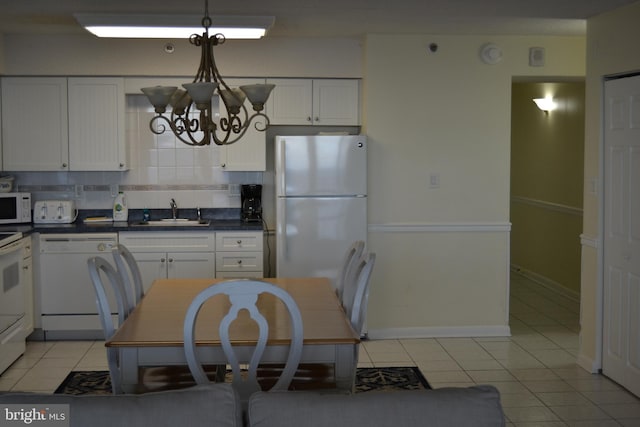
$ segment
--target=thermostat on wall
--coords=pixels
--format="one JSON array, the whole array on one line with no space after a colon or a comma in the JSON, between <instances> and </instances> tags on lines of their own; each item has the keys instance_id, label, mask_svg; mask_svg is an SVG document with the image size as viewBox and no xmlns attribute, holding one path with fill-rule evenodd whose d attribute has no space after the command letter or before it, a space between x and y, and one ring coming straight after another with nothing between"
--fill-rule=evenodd
<instances>
[{"instance_id":1,"label":"thermostat on wall","mask_svg":"<svg viewBox=\"0 0 640 427\"><path fill-rule=\"evenodd\" d=\"M545 49L542 47L531 47L529 50L529 65L535 67L545 66Z\"/></svg>"}]
</instances>

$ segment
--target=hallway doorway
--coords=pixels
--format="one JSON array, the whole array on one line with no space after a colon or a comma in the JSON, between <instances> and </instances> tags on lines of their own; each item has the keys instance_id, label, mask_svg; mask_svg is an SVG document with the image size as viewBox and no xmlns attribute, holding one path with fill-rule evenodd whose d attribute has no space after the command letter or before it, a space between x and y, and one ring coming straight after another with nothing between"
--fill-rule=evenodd
<instances>
[{"instance_id":1,"label":"hallway doorway","mask_svg":"<svg viewBox=\"0 0 640 427\"><path fill-rule=\"evenodd\" d=\"M511 171L511 194L510 219L512 224L511 239L511 273L527 278L541 287L579 305L580 301L581 247L583 191L584 137L584 99L585 85L583 80L539 81L513 79L512 88ZM533 102L535 98L551 98L555 104L555 110L543 111Z\"/></svg>"}]
</instances>

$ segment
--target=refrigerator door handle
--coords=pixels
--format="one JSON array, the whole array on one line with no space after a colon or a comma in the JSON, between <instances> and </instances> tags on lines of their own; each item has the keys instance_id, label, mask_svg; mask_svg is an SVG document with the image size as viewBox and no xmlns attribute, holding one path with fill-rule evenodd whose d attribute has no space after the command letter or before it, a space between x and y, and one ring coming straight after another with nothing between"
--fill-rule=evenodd
<instances>
[{"instance_id":1,"label":"refrigerator door handle","mask_svg":"<svg viewBox=\"0 0 640 427\"><path fill-rule=\"evenodd\" d=\"M281 216L282 220L279 225L279 226L283 228L280 232L284 237L279 244L282 248L281 252L285 260L289 259L287 242L288 238L287 233L287 199L283 199L279 202L282 203Z\"/></svg>"},{"instance_id":2,"label":"refrigerator door handle","mask_svg":"<svg viewBox=\"0 0 640 427\"><path fill-rule=\"evenodd\" d=\"M285 164L286 156L286 145L284 144L285 140L279 140L279 167L281 168L277 176L279 176L279 181L277 184L279 188L277 194L281 196L286 196L286 177L285 179L286 171L286 162Z\"/></svg>"}]
</instances>

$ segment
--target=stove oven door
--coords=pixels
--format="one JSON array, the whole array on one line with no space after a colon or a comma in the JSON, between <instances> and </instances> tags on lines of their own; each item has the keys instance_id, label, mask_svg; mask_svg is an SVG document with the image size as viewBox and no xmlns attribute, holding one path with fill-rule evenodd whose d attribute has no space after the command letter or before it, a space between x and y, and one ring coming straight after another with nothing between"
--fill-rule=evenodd
<instances>
[{"instance_id":1,"label":"stove oven door","mask_svg":"<svg viewBox=\"0 0 640 427\"><path fill-rule=\"evenodd\" d=\"M20 241L16 241L0 248L0 336L4 333L25 316L25 300L24 287L21 282L23 263L23 255L22 257L23 243Z\"/></svg>"}]
</instances>

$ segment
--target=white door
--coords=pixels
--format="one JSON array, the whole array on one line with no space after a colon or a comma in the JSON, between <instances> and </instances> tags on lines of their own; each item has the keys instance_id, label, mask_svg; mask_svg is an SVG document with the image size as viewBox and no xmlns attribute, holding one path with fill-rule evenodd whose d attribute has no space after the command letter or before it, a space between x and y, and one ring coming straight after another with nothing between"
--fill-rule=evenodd
<instances>
[{"instance_id":1,"label":"white door","mask_svg":"<svg viewBox=\"0 0 640 427\"><path fill-rule=\"evenodd\" d=\"M327 277L335 282L344 255L351 244L357 240L367 241L367 199L363 197L325 197L321 198L277 198L277 211L278 221L276 235L277 246L276 269L277 277Z\"/></svg>"},{"instance_id":2,"label":"white door","mask_svg":"<svg viewBox=\"0 0 640 427\"><path fill-rule=\"evenodd\" d=\"M266 132L257 130L266 128L266 120L262 117L257 117L252 121L243 137L236 143L229 145L219 147L221 167L226 171L262 171L266 170ZM229 79L225 81L231 88L243 85L258 84L262 84L266 81L263 79ZM244 103L250 117L255 112L251 104L248 99ZM214 98L214 105L220 105L220 100L217 94ZM218 111L216 120L219 121L220 114ZM244 115L239 115L244 121ZM224 135L220 131L219 136Z\"/></svg>"},{"instance_id":3,"label":"white door","mask_svg":"<svg viewBox=\"0 0 640 427\"><path fill-rule=\"evenodd\" d=\"M367 141L365 136L359 135L333 136L326 135L322 136L286 136L276 137L276 193L278 197L284 196L291 197L304 196L358 196L367 194Z\"/></svg>"},{"instance_id":4,"label":"white door","mask_svg":"<svg viewBox=\"0 0 640 427\"><path fill-rule=\"evenodd\" d=\"M125 141L125 105L124 78L82 78L69 78L68 82L69 138L69 150L70 170L79 171L119 171L128 169Z\"/></svg>"},{"instance_id":5,"label":"white door","mask_svg":"<svg viewBox=\"0 0 640 427\"><path fill-rule=\"evenodd\" d=\"M603 373L622 385L640 397L640 168L640 76L609 80L605 85L604 188L604 307L603 330Z\"/></svg>"},{"instance_id":6,"label":"white door","mask_svg":"<svg viewBox=\"0 0 640 427\"><path fill-rule=\"evenodd\" d=\"M359 115L359 79L319 79L313 81L313 122L317 125L339 125L354 126L360 124Z\"/></svg>"},{"instance_id":7,"label":"white door","mask_svg":"<svg viewBox=\"0 0 640 427\"><path fill-rule=\"evenodd\" d=\"M138 265L141 275L145 294L149 289L154 280L159 279L167 278L167 254L162 252L134 252L133 255Z\"/></svg>"},{"instance_id":8,"label":"white door","mask_svg":"<svg viewBox=\"0 0 640 427\"><path fill-rule=\"evenodd\" d=\"M167 254L167 278L215 278L215 252L174 252Z\"/></svg>"}]
</instances>

